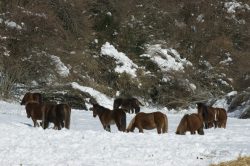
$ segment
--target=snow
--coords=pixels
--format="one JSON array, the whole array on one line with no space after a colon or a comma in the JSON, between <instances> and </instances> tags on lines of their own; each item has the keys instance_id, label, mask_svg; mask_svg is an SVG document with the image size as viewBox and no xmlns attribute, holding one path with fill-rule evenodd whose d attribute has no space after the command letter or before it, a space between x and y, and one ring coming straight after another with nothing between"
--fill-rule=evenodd
<instances>
[{"instance_id":1,"label":"snow","mask_svg":"<svg viewBox=\"0 0 250 166\"><path fill-rule=\"evenodd\" d=\"M28 15L29 16L33 16L40 17L46 19L47 19L47 17L45 13L35 13L28 10L20 6L17 7L22 10L22 13L24 13Z\"/></svg>"},{"instance_id":2,"label":"snow","mask_svg":"<svg viewBox=\"0 0 250 166\"><path fill-rule=\"evenodd\" d=\"M12 29L14 29L21 30L22 28L22 27L13 21L6 20L5 22L4 22L6 26ZM4 21L0 21L1 23Z\"/></svg>"},{"instance_id":3,"label":"snow","mask_svg":"<svg viewBox=\"0 0 250 166\"><path fill-rule=\"evenodd\" d=\"M117 67L115 68L115 72L119 73L123 73L124 72L129 74L133 77L136 77L136 73L138 66L130 59L123 53L118 51L115 47L108 42L106 42L101 48L101 55L104 56L106 55L107 56L114 58L116 61Z\"/></svg>"},{"instance_id":4,"label":"snow","mask_svg":"<svg viewBox=\"0 0 250 166\"><path fill-rule=\"evenodd\" d=\"M248 4L242 4L242 2L238 2L235 0L231 2L225 2L224 6L227 10L227 12L231 14L235 13L237 9L243 9L250 10L250 8Z\"/></svg>"},{"instance_id":5,"label":"snow","mask_svg":"<svg viewBox=\"0 0 250 166\"><path fill-rule=\"evenodd\" d=\"M59 57L54 55L50 55L51 60L52 59L56 66L57 72L63 77L67 77L69 74L69 70L60 59Z\"/></svg>"},{"instance_id":6,"label":"snow","mask_svg":"<svg viewBox=\"0 0 250 166\"><path fill-rule=\"evenodd\" d=\"M187 134L185 135L176 135L175 131L182 116L186 113L196 112L192 108L178 112L173 110L163 109L146 106L142 107L142 112L147 112L160 111L166 113L168 117L169 130L167 134L158 135L155 130L144 130L144 133L138 133L138 129L133 133L127 133L119 132L115 126L111 126L111 133L104 131L98 118L93 118L91 111L76 110L72 109L71 120L71 126L70 130L65 129L58 131L51 128L44 130L40 127L34 129L32 121L26 117L25 107L17 103L11 103L0 101L0 165L107 165L111 166L116 165L142 165L187 166L205 166L214 163L235 159L240 156L250 156L250 119L244 119L228 118L227 129L207 129L204 136ZM97 101L107 108L114 101L101 93L91 88L82 86L76 83L72 83L72 86L83 91L87 91L96 97ZM134 116L134 114L127 114L127 125Z\"/></svg>"},{"instance_id":7,"label":"snow","mask_svg":"<svg viewBox=\"0 0 250 166\"><path fill-rule=\"evenodd\" d=\"M147 45L147 53L145 54L139 55L142 57L146 57L150 58L153 62L157 64L162 71L167 71L172 70L179 71L183 71L185 66L192 65L192 63L184 58L183 59L181 58L179 53L174 49L170 48L166 49L162 48L162 45L160 44L157 44L153 45Z\"/></svg>"},{"instance_id":8,"label":"snow","mask_svg":"<svg viewBox=\"0 0 250 166\"><path fill-rule=\"evenodd\" d=\"M236 91L231 91L233 92L229 92L227 95L228 97L233 96L238 94L238 92Z\"/></svg>"},{"instance_id":9,"label":"snow","mask_svg":"<svg viewBox=\"0 0 250 166\"><path fill-rule=\"evenodd\" d=\"M71 86L75 89L77 89L83 92L87 92L88 93L93 97L95 98L97 102L101 105L106 105L104 106L110 109L113 108L113 101L112 103L111 98L108 97L102 93L90 87L82 86L75 82L74 82L70 84L72 85Z\"/></svg>"}]
</instances>

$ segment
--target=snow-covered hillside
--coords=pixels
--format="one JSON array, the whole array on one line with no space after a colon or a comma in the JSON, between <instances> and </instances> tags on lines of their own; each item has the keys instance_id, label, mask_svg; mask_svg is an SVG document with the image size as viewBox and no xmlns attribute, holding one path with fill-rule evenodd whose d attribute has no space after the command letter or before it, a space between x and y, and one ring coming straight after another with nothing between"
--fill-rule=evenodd
<instances>
[{"instance_id":1,"label":"snow-covered hillside","mask_svg":"<svg viewBox=\"0 0 250 166\"><path fill-rule=\"evenodd\" d=\"M176 166L202 166L223 161L234 159L240 156L250 155L250 119L242 120L229 117L226 129L211 129L205 130L205 136L187 134L183 136L174 134L178 124L184 113L188 113L195 112L195 109L185 110L179 113L165 109L159 109L147 107L143 107L142 111L146 112L161 111L167 114L169 123L169 130L167 134L158 135L155 130L145 131L145 133L138 133L138 129L133 133L124 133L117 131L116 126L111 127L111 133L104 131L98 118L93 118L91 111L76 110L72 110L71 123L71 130L64 129L59 131L51 129L43 130L41 127L37 128L32 127L32 120L27 118L24 106L20 106L19 103L9 103L0 101L0 165L82 165L153 165ZM104 95L97 95L98 101L102 101L103 106L110 107L110 98L102 98ZM132 118L134 114L127 114L127 125Z\"/></svg>"}]
</instances>

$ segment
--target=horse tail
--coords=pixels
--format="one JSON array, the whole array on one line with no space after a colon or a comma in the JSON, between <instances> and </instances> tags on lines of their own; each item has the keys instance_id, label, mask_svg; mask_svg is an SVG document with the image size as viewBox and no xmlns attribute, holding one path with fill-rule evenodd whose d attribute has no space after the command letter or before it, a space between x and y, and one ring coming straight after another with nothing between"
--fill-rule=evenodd
<instances>
[{"instance_id":1,"label":"horse tail","mask_svg":"<svg viewBox=\"0 0 250 166\"><path fill-rule=\"evenodd\" d=\"M227 112L224 108L222 111L223 112L225 116L224 123L223 127L226 128L227 118Z\"/></svg>"},{"instance_id":2,"label":"horse tail","mask_svg":"<svg viewBox=\"0 0 250 166\"><path fill-rule=\"evenodd\" d=\"M66 105L66 108L64 108L65 120L65 128L69 129L70 127L71 112L71 109L69 105Z\"/></svg>"},{"instance_id":3,"label":"horse tail","mask_svg":"<svg viewBox=\"0 0 250 166\"><path fill-rule=\"evenodd\" d=\"M128 133L130 131L133 126L135 122L135 119L136 115L130 122L126 130Z\"/></svg>"},{"instance_id":4,"label":"horse tail","mask_svg":"<svg viewBox=\"0 0 250 166\"><path fill-rule=\"evenodd\" d=\"M121 129L124 133L126 130L126 114L127 113L123 112L125 114L122 114L121 121Z\"/></svg>"},{"instance_id":5,"label":"horse tail","mask_svg":"<svg viewBox=\"0 0 250 166\"><path fill-rule=\"evenodd\" d=\"M163 127L163 133L166 132L167 134L168 130L168 119L166 115L164 113L164 121L165 119Z\"/></svg>"},{"instance_id":6,"label":"horse tail","mask_svg":"<svg viewBox=\"0 0 250 166\"><path fill-rule=\"evenodd\" d=\"M46 113L46 105L42 105L41 112L42 110L42 128L45 129L45 125Z\"/></svg>"}]
</instances>

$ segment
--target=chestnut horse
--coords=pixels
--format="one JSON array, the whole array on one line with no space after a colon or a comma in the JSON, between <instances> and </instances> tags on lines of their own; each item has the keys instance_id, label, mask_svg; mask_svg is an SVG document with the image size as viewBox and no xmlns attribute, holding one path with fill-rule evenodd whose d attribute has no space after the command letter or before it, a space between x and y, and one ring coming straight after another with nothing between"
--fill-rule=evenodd
<instances>
[{"instance_id":1,"label":"chestnut horse","mask_svg":"<svg viewBox=\"0 0 250 166\"><path fill-rule=\"evenodd\" d=\"M45 103L47 104L43 104L42 109L42 125L43 129L49 128L48 127L49 123L52 122L54 123L54 127L53 128L59 130L64 127L68 129L70 128L70 123L71 109L69 105L67 104L59 104Z\"/></svg>"},{"instance_id":2,"label":"chestnut horse","mask_svg":"<svg viewBox=\"0 0 250 166\"><path fill-rule=\"evenodd\" d=\"M201 135L204 135L203 126L203 121L202 116L197 115L199 114L194 113L192 114L185 114L181 120L177 128L176 133L176 134L185 135L186 132L189 131L192 133L190 134L195 134L197 130L197 132Z\"/></svg>"},{"instance_id":3,"label":"chestnut horse","mask_svg":"<svg viewBox=\"0 0 250 166\"><path fill-rule=\"evenodd\" d=\"M204 121L205 127L206 129L214 126L215 128L217 127L222 128L220 127L226 128L227 116L226 110L222 108L216 108L209 106L207 106L203 103L197 103L198 114L202 115Z\"/></svg>"},{"instance_id":4,"label":"chestnut horse","mask_svg":"<svg viewBox=\"0 0 250 166\"><path fill-rule=\"evenodd\" d=\"M126 114L124 109L117 109L111 110L100 105L96 103L92 103L93 107L92 109L93 113L93 117L94 117L98 116L102 124L104 129L107 131L111 132L110 124L111 125L115 123L119 131L123 131L123 133L126 129Z\"/></svg>"},{"instance_id":5,"label":"chestnut horse","mask_svg":"<svg viewBox=\"0 0 250 166\"><path fill-rule=\"evenodd\" d=\"M42 95L39 93L33 93L29 92L25 94L20 104L23 105L25 105L29 102L34 101L41 104L43 102Z\"/></svg>"},{"instance_id":6,"label":"chestnut horse","mask_svg":"<svg viewBox=\"0 0 250 166\"><path fill-rule=\"evenodd\" d=\"M143 106L143 105L138 99L131 97L133 98L116 98L114 101L113 105L113 109L118 109L120 107L127 110L128 113L139 113L140 111L140 105Z\"/></svg>"},{"instance_id":7,"label":"chestnut horse","mask_svg":"<svg viewBox=\"0 0 250 166\"><path fill-rule=\"evenodd\" d=\"M143 129L151 130L152 129L157 128L158 135L159 134L168 132L168 120L167 116L163 113L159 112L156 112L148 113L141 112L137 114L136 115L131 121L129 124L127 129L125 130L128 132L133 132L135 128L138 128L140 133L141 131L143 134Z\"/></svg>"}]
</instances>

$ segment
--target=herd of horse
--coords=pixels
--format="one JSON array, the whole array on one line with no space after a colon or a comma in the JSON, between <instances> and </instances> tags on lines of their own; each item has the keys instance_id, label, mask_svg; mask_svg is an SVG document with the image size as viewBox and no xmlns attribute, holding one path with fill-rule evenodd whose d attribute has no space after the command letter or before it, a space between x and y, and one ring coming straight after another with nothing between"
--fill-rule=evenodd
<instances>
[{"instance_id":1,"label":"herd of horse","mask_svg":"<svg viewBox=\"0 0 250 166\"><path fill-rule=\"evenodd\" d=\"M140 112L140 106L144 106L138 99L134 98L118 98L114 100L113 106L113 110L107 108L98 104L96 101L90 100L90 103L94 106L89 109L93 111L93 117L98 116L101 123L105 131L111 131L111 125L116 124L118 130L124 132L133 132L135 128L138 128L139 132L143 132L143 129L150 130L156 128L158 134L164 133L168 133L168 120L167 115L159 111L155 112L149 113ZM41 93L33 93L27 92L24 96L21 102L21 105L25 105L26 112L28 118L31 118L34 124L34 127L42 126L44 129L48 128L50 122L55 124L53 128L59 130L64 127L68 129L70 128L71 111L71 107L67 104L63 103L59 104L44 102ZM223 108L217 108L209 106L203 103L197 103L197 113L185 114L182 118L176 130L176 134L185 135L187 131L192 134L196 134L196 130L199 135L204 135L204 129L211 128L226 128L227 118L227 111ZM132 119L127 128L126 121L126 113L137 113ZM40 125L36 120L41 120Z\"/></svg>"}]
</instances>

